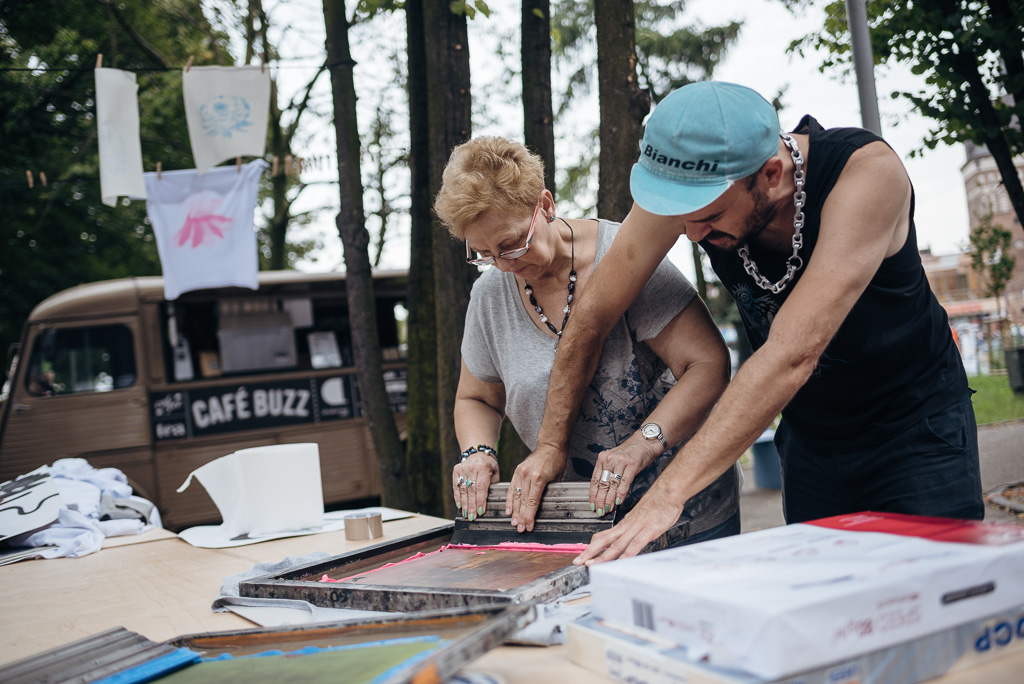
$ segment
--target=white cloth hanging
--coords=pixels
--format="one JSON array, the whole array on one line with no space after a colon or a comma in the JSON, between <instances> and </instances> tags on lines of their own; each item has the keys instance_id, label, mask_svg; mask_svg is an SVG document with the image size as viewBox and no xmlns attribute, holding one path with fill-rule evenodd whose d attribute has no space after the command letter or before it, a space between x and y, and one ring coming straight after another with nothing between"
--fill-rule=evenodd
<instances>
[{"instance_id":1,"label":"white cloth hanging","mask_svg":"<svg viewBox=\"0 0 1024 684\"><path fill-rule=\"evenodd\" d=\"M136 77L134 73L108 68L96 68L95 72L96 106L100 168L101 198L104 205L116 206L118 196L126 195L135 198L145 199L146 195L142 176L143 172L141 149Z\"/></svg>"},{"instance_id":2,"label":"white cloth hanging","mask_svg":"<svg viewBox=\"0 0 1024 684\"><path fill-rule=\"evenodd\" d=\"M257 289L258 258L253 216L256 204L259 178L268 165L264 160L256 160L237 169L233 166L215 168L200 176L195 170L164 171L158 179L157 173L145 173L144 178L148 195L147 210L155 234L163 272L165 296L169 301L175 299L183 292L212 287L235 286Z\"/></svg>"},{"instance_id":3,"label":"white cloth hanging","mask_svg":"<svg viewBox=\"0 0 1024 684\"><path fill-rule=\"evenodd\" d=\"M269 116L270 90L270 71L257 66L229 67L212 66L208 67L192 67L183 73L183 92L189 135L197 172L202 174L219 163L242 156L264 156Z\"/></svg>"}]
</instances>

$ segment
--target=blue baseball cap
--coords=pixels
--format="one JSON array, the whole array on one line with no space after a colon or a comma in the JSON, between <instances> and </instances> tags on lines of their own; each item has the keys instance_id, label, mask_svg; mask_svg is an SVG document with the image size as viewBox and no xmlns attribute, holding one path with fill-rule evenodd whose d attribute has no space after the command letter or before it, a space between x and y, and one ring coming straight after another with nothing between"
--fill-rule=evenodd
<instances>
[{"instance_id":1,"label":"blue baseball cap","mask_svg":"<svg viewBox=\"0 0 1024 684\"><path fill-rule=\"evenodd\" d=\"M778 151L780 127L777 112L765 98L750 88L726 82L707 81L687 85L672 92L659 103L649 117L641 144L641 153L631 172L630 185L634 201L643 209L653 214L671 216L689 213L711 204L736 181L755 172Z\"/></svg>"}]
</instances>

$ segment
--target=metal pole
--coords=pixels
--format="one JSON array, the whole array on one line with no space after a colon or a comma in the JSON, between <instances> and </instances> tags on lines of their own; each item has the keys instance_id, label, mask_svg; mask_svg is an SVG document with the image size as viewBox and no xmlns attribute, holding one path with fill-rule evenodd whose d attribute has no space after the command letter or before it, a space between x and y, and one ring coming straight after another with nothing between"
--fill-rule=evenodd
<instances>
[{"instance_id":1,"label":"metal pole","mask_svg":"<svg viewBox=\"0 0 1024 684\"><path fill-rule=\"evenodd\" d=\"M881 129L873 71L873 56L870 41L865 0L845 0L847 15L855 66L863 127L881 136Z\"/></svg>"}]
</instances>

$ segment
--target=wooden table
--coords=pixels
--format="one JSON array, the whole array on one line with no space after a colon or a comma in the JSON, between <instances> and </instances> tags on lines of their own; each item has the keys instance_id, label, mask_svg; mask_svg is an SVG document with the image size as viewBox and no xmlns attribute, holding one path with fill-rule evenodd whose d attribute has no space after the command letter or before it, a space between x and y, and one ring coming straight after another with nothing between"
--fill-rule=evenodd
<instances>
[{"instance_id":1,"label":"wooden table","mask_svg":"<svg viewBox=\"0 0 1024 684\"><path fill-rule=\"evenodd\" d=\"M174 537L115 547L78 559L33 560L0 567L0 665L121 625L158 642L190 633L251 628L256 626L232 612L214 613L210 607L224 578L247 570L260 561L277 561L291 555L302 555L322 550L335 555L377 542L347 542L342 531L278 540L228 549L200 549ZM494 650L468 666L466 670L486 672L507 683L564 684L580 681L612 681L569 661L564 647L535 648L506 646ZM937 680L945 684L967 684L982 681L991 684L1024 682L1024 655L1010 657ZM384 523L385 539L393 539L444 524L448 521L417 514L411 518Z\"/></svg>"}]
</instances>

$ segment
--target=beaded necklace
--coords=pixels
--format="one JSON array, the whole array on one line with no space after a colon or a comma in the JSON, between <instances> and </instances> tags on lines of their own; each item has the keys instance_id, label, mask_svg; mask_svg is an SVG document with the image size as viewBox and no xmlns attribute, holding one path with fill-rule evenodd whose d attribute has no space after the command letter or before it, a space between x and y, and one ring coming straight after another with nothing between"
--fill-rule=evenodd
<instances>
[{"instance_id":1,"label":"beaded necklace","mask_svg":"<svg viewBox=\"0 0 1024 684\"><path fill-rule=\"evenodd\" d=\"M577 276L574 265L574 234L571 226L564 219L558 217L570 229L571 243L571 268L569 276L567 303L563 310L565 315L562 322L561 330L557 330L548 319L535 297L531 286L524 279L524 291L528 296L530 303L539 315L541 322L545 324L551 332L555 334L560 342L561 337L570 314L571 304L574 298L574 293Z\"/></svg>"}]
</instances>

